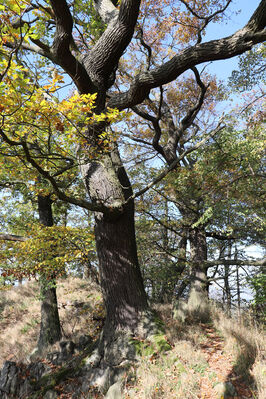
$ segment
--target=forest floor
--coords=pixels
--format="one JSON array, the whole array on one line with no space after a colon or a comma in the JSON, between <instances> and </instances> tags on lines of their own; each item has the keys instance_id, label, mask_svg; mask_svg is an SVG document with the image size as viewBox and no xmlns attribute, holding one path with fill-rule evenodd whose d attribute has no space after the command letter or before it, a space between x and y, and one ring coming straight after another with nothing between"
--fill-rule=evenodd
<instances>
[{"instance_id":1,"label":"forest floor","mask_svg":"<svg viewBox=\"0 0 266 399\"><path fill-rule=\"evenodd\" d=\"M171 305L157 305L156 309L165 323L166 331L166 337L172 349L164 353L154 353L140 356L138 364L132 367L125 376L124 393L123 399L192 399L196 398L203 399L266 399L266 365L265 361L266 345L265 334L262 328L251 317L229 318L220 310L214 309L211 323L203 324L188 323L184 324L172 319ZM27 358L35 346L37 340L40 320L40 305L37 294L38 287L36 282L30 282L1 292L0 305L0 368L5 360L28 362ZM96 286L78 278L69 278L58 282L58 300L60 317L64 339L76 341L81 335L88 334L97 340L103 321L104 313L101 295ZM57 397L62 399L72 397L62 391ZM91 397L102 398L100 394Z\"/></svg>"}]
</instances>

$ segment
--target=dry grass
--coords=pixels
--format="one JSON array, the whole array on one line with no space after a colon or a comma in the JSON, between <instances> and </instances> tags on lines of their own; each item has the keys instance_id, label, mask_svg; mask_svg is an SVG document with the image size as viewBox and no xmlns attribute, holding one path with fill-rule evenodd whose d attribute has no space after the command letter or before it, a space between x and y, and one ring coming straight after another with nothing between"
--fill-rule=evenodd
<instances>
[{"instance_id":1,"label":"dry grass","mask_svg":"<svg viewBox=\"0 0 266 399\"><path fill-rule=\"evenodd\" d=\"M230 381L236 374L238 379L247 382L246 391L251 390L253 399L266 399L265 374L266 370L265 357L265 335L262 330L252 324L252 319L240 322L236 320L227 318L223 313L213 309L212 314L213 324L209 327L216 330L216 335L221 337L223 348L215 353L213 358L217 363L217 370L213 369L212 360L209 364L202 349L207 342L208 346L211 339L203 325L183 324L171 318L171 307L167 305L156 307L167 327L167 336L173 347L171 351L157 356L143 356L138 367L129 374L126 384L126 391L125 398L148 399L171 399L216 398L214 388L221 381ZM221 376L220 370L224 371L224 377Z\"/></svg>"},{"instance_id":2,"label":"dry grass","mask_svg":"<svg viewBox=\"0 0 266 399\"><path fill-rule=\"evenodd\" d=\"M253 318L246 312L241 318L229 319L224 313L216 310L214 316L215 326L221 333L225 339L225 352L233 355L234 361L233 370L241 377L245 380L249 380L251 385L257 392L257 399L266 399L266 346L265 331L262 326L255 323Z\"/></svg>"},{"instance_id":3,"label":"dry grass","mask_svg":"<svg viewBox=\"0 0 266 399\"><path fill-rule=\"evenodd\" d=\"M168 352L159 354L158 356L145 356L141 357L140 362L136 370L132 371L127 380L125 398L148 399L171 399L175 398L189 399L198 398L201 377L205 372L208 366L204 354L200 351L200 346L206 339L199 326L192 325L188 326L172 319L172 309L170 305L160 305L155 308L167 326L166 335L168 340L172 345L172 350Z\"/></svg>"},{"instance_id":4,"label":"dry grass","mask_svg":"<svg viewBox=\"0 0 266 399\"><path fill-rule=\"evenodd\" d=\"M38 283L32 281L26 283L21 286L15 287L6 291L1 291L0 306L0 368L5 360L19 361L25 361L36 345L38 339L40 320L40 311L39 290ZM63 335L63 339L69 339L76 341L80 335L88 334L94 337L97 336L101 327L101 322L100 318L103 313L102 298L99 289L94 285L85 280L71 277L72 278L58 280L57 291L60 318Z\"/></svg>"},{"instance_id":5,"label":"dry grass","mask_svg":"<svg viewBox=\"0 0 266 399\"><path fill-rule=\"evenodd\" d=\"M212 310L213 325L185 324L172 319L172 309L170 305L163 305L155 307L166 326L166 335L172 346L172 350L165 353L158 353L140 356L139 364L133 367L127 375L125 386L125 399L133 398L138 399L178 399L209 398L214 399L213 390L220 377L217 371L227 367L224 375L241 377L246 381L253 390L253 399L266 399L265 375L266 371L265 358L266 345L265 336L261 327L255 326L252 318L246 318L241 320L229 319L220 311L216 309ZM38 283L30 282L19 287L15 287L10 290L1 292L0 307L0 363L7 359L17 361L25 360L37 343L40 318L40 303L38 299ZM100 292L96 286L84 280L76 278L70 278L59 281L57 290L60 316L64 338L76 341L80 335L88 334L96 338L101 327L101 318L103 314L102 300ZM220 349L216 351L215 344L208 331L215 330L216 340L220 336ZM213 345L213 356L210 360L203 348ZM211 362L216 362L219 351L216 373ZM202 394L209 389L209 395Z\"/></svg>"},{"instance_id":6,"label":"dry grass","mask_svg":"<svg viewBox=\"0 0 266 399\"><path fill-rule=\"evenodd\" d=\"M132 387L128 379L125 397L130 398L142 399L169 398L179 398L190 399L197 398L199 375L204 372L207 366L205 359L199 351L195 351L192 344L187 341L181 341L174 346L170 352L161 355L157 358L152 357L143 357L140 362L135 374L135 381Z\"/></svg>"}]
</instances>

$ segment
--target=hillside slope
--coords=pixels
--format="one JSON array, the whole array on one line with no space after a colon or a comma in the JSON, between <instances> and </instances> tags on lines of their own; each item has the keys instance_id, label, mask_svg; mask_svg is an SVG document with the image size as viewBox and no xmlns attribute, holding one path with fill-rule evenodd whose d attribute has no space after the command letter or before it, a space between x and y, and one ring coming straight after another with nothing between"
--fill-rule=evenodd
<instances>
[{"instance_id":1,"label":"hillside slope","mask_svg":"<svg viewBox=\"0 0 266 399\"><path fill-rule=\"evenodd\" d=\"M131 368L125 376L122 398L149 399L172 399L176 398L189 399L198 398L211 399L232 398L245 399L249 398L266 399L266 391L265 336L259 326L254 326L252 319L238 320L229 319L220 311L213 309L213 321L209 324L183 324L172 319L171 305L155 306L165 324L167 340L171 346L171 350L159 353L149 341L144 342L138 349L139 355L139 362ZM29 282L23 285L1 292L0 307L0 357L1 367L6 360L27 363L28 356L33 350L37 340L40 318L40 304L38 300L38 286L36 282ZM58 299L60 316L64 340L71 340L76 343L85 336L89 335L96 341L102 326L104 315L101 294L96 285L74 277L60 280L58 284ZM74 381L70 374L58 384L54 386L55 397L63 399L70 398L74 395L69 390L69 381ZM103 398L95 389L91 394L91 398ZM57 350L56 346L46 351Z\"/></svg>"}]
</instances>

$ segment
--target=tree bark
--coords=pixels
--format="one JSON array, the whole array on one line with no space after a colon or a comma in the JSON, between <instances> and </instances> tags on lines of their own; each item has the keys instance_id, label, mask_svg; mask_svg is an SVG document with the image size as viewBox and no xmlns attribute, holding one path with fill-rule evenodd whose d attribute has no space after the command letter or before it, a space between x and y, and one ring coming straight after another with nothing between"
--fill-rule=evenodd
<instances>
[{"instance_id":1,"label":"tree bark","mask_svg":"<svg viewBox=\"0 0 266 399\"><path fill-rule=\"evenodd\" d=\"M184 231L180 241L179 244L179 257L178 261L179 269L179 275L181 276L186 267L187 263L187 239L187 235L186 231ZM188 278L183 278L182 282L181 283L178 288L176 295L176 299L179 300L189 283L189 282Z\"/></svg>"},{"instance_id":2,"label":"tree bark","mask_svg":"<svg viewBox=\"0 0 266 399\"><path fill-rule=\"evenodd\" d=\"M237 303L238 317L242 316L241 315L241 295L240 282L239 273L239 269L237 266L236 271L236 277L237 293Z\"/></svg>"},{"instance_id":3,"label":"tree bark","mask_svg":"<svg viewBox=\"0 0 266 399\"><path fill-rule=\"evenodd\" d=\"M110 327L119 328L130 328L133 332L137 326L141 312L147 308L147 302L137 257L137 252L135 238L133 203L127 205L121 216L120 216L112 222L104 217L96 217L96 224L95 228L96 244L99 261L101 283L104 295L107 314L106 325L109 330Z\"/></svg>"},{"instance_id":4,"label":"tree bark","mask_svg":"<svg viewBox=\"0 0 266 399\"><path fill-rule=\"evenodd\" d=\"M141 337L145 339L148 336L162 331L161 326L157 324L154 315L149 308L138 261L135 235L134 212L134 200L127 201L133 192L126 172L123 167L117 149L110 153L104 154L100 161L88 162L81 162L81 172L92 202L109 206L110 212L106 213L95 212L95 230L96 246L99 264L100 281L106 310L106 318L103 330L94 356L89 360L90 368L87 375L90 385L98 385L104 392L110 385L115 375L122 376L125 372L124 363L135 360L135 347L132 343L132 337ZM113 206L120 206L120 212L112 212Z\"/></svg>"},{"instance_id":5,"label":"tree bark","mask_svg":"<svg viewBox=\"0 0 266 399\"><path fill-rule=\"evenodd\" d=\"M204 229L198 228L192 228L189 233L189 237L191 254L191 259L193 278L191 284L189 296L188 301L188 309L190 314L196 319L201 321L205 321L209 319L208 302L208 292L207 269L205 263L207 259L207 246L206 237Z\"/></svg>"},{"instance_id":6,"label":"tree bark","mask_svg":"<svg viewBox=\"0 0 266 399\"><path fill-rule=\"evenodd\" d=\"M40 284L41 306L41 321L39 337L37 346L39 351L42 352L47 346L55 343L61 339L61 332L59 316L57 303L56 286L56 281L54 278L47 281L47 276L44 274L40 276ZM48 227L53 225L52 202L49 195L45 196L38 195L38 206L39 220L41 224Z\"/></svg>"},{"instance_id":7,"label":"tree bark","mask_svg":"<svg viewBox=\"0 0 266 399\"><path fill-rule=\"evenodd\" d=\"M224 265L224 285L226 300L226 306L228 314L230 315L231 311L231 292L229 279L230 265ZM228 259L231 259L232 253L232 245L233 244L229 243L228 252Z\"/></svg>"},{"instance_id":8,"label":"tree bark","mask_svg":"<svg viewBox=\"0 0 266 399\"><path fill-rule=\"evenodd\" d=\"M81 171L92 202L99 203L103 203L110 208L109 214L95 213L95 232L97 253L99 261L100 278L106 307L106 315L105 330L126 328L134 331L137 327L142 314L148 307L146 295L138 262L135 234L134 211L134 201L125 202L132 193L131 185L125 170L122 165L119 155L118 150L114 149L111 154L106 154L102 157L101 162L94 162L81 165ZM120 213L112 215L112 207L120 204L121 208Z\"/></svg>"}]
</instances>

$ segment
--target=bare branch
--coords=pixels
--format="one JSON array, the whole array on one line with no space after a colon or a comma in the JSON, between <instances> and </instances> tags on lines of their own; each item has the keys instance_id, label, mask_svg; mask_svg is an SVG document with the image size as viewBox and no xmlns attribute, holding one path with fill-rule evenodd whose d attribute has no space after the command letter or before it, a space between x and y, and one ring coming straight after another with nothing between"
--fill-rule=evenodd
<instances>
[{"instance_id":1,"label":"bare branch","mask_svg":"<svg viewBox=\"0 0 266 399\"><path fill-rule=\"evenodd\" d=\"M27 143L23 141L18 142L11 139L7 136L0 127L0 134L4 141L11 146L18 146L22 147L25 154L26 159L45 179L49 181L55 193L59 199L63 201L89 210L94 211L105 213L109 213L111 209L102 204L94 204L88 201L70 196L66 195L59 187L54 177L47 171L40 166L31 155ZM112 209L112 215L115 211L119 211L121 209Z\"/></svg>"},{"instance_id":2,"label":"bare branch","mask_svg":"<svg viewBox=\"0 0 266 399\"><path fill-rule=\"evenodd\" d=\"M155 132L152 143L153 148L165 158L165 154L163 148L159 143L160 138L162 133L160 128L159 121L161 116L161 112L162 92L161 94L160 105L158 115L159 116L155 117L142 110L138 107L137 106L133 107L132 108L133 111L144 119L151 122L153 126Z\"/></svg>"},{"instance_id":3,"label":"bare branch","mask_svg":"<svg viewBox=\"0 0 266 399\"><path fill-rule=\"evenodd\" d=\"M140 27L139 26L137 37L140 41L141 45L148 51L147 60L147 68L145 69L149 70L151 65L152 50L150 46L144 41L143 34L143 29Z\"/></svg>"},{"instance_id":4,"label":"bare branch","mask_svg":"<svg viewBox=\"0 0 266 399\"><path fill-rule=\"evenodd\" d=\"M215 232L206 232L206 237L214 238L220 240L224 241L229 240L234 240L238 238L240 237L232 236L231 234L229 235L223 235L219 233Z\"/></svg>"},{"instance_id":5,"label":"bare branch","mask_svg":"<svg viewBox=\"0 0 266 399\"><path fill-rule=\"evenodd\" d=\"M21 236L9 234L0 234L0 241L17 241L24 242L28 240L28 238Z\"/></svg>"},{"instance_id":6,"label":"bare branch","mask_svg":"<svg viewBox=\"0 0 266 399\"><path fill-rule=\"evenodd\" d=\"M227 2L224 7L207 16L202 16L197 13L185 0L180 0L186 7L191 13L194 16L199 19L204 21L203 25L198 29L198 39L197 43L201 43L202 39L201 33L214 18L218 15L223 13L228 7L232 0L227 0Z\"/></svg>"},{"instance_id":7,"label":"bare branch","mask_svg":"<svg viewBox=\"0 0 266 399\"><path fill-rule=\"evenodd\" d=\"M196 67L191 68L196 77L196 81L201 90L201 92L198 100L194 107L188 110L186 116L182 119L181 124L181 130L184 131L190 126L191 126L202 106L206 92L209 86L205 86L200 77L200 75Z\"/></svg>"},{"instance_id":8,"label":"bare branch","mask_svg":"<svg viewBox=\"0 0 266 399\"><path fill-rule=\"evenodd\" d=\"M202 140L194 146L189 148L182 153L179 157L172 162L172 164L161 173L151 182L142 189L130 196L127 202L138 197L142 195L146 192L152 187L158 183L171 171L177 167L181 160L182 160L190 153L196 150L202 146L211 138L225 127L224 125L222 126L219 125L215 130Z\"/></svg>"},{"instance_id":9,"label":"bare branch","mask_svg":"<svg viewBox=\"0 0 266 399\"><path fill-rule=\"evenodd\" d=\"M262 258L260 259L223 259L211 260L205 261L206 266L209 267L219 265L226 265L231 266L229 265L244 266L259 266L261 267L266 266L266 258Z\"/></svg>"}]
</instances>

